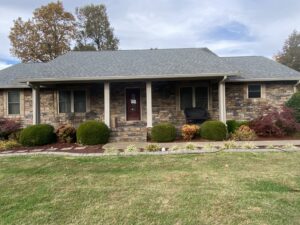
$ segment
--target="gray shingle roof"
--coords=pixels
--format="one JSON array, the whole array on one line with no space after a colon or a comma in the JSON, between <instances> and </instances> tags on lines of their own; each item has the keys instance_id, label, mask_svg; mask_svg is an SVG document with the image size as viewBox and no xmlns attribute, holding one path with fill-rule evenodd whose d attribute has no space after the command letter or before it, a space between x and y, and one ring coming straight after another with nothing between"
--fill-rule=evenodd
<instances>
[{"instance_id":1,"label":"gray shingle roof","mask_svg":"<svg viewBox=\"0 0 300 225\"><path fill-rule=\"evenodd\" d=\"M240 57L222 57L225 61L229 63L233 68L235 70L240 72L240 76L229 77L233 81L258 80L300 80L300 73L288 67L268 58L260 56L242 56Z\"/></svg>"},{"instance_id":2,"label":"gray shingle roof","mask_svg":"<svg viewBox=\"0 0 300 225\"><path fill-rule=\"evenodd\" d=\"M24 79L24 80L39 76L39 75L42 71L44 67L44 63L21 63L9 67L2 70L0 70L0 88L10 88L25 87L29 87L25 84L20 83L19 79Z\"/></svg>"},{"instance_id":3,"label":"gray shingle roof","mask_svg":"<svg viewBox=\"0 0 300 225\"><path fill-rule=\"evenodd\" d=\"M200 48L198 49L169 49L147 50L122 50L118 51L88 52L79 52L73 51L59 57L48 63L49 68L48 73L44 73L42 77L71 78L105 77L122 76L133 77L146 75L147 76L156 76L158 75L167 77L180 74L185 75L218 74L231 73L233 72L230 66L209 50L205 48Z\"/></svg>"},{"instance_id":4,"label":"gray shingle roof","mask_svg":"<svg viewBox=\"0 0 300 225\"><path fill-rule=\"evenodd\" d=\"M113 51L91 52L70 52L55 59L47 63L32 63L18 64L0 71L0 88L17 87L27 87L19 81L56 80L106 79L108 80L112 79L157 78L188 77L203 77L208 76L239 75L228 78L233 81L254 79L261 80L271 79L284 80L289 79L300 80L300 73L271 60L263 57L219 57L207 48L191 48L189 49L169 49L147 50L125 50Z\"/></svg>"}]
</instances>

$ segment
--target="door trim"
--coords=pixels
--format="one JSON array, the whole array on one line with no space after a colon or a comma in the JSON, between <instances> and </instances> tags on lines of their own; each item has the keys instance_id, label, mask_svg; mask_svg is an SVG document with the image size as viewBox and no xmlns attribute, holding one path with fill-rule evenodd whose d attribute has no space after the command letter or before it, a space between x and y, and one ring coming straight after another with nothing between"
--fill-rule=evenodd
<instances>
[{"instance_id":1,"label":"door trim","mask_svg":"<svg viewBox=\"0 0 300 225\"><path fill-rule=\"evenodd\" d=\"M125 92L124 96L125 102L124 108L125 114L125 120L128 121L142 121L142 106L141 102L142 104L141 94L142 96L141 91L141 87L136 87L132 86L134 87L125 87ZM140 96L139 100L140 108L140 120L127 120L127 90L129 89L139 89Z\"/></svg>"}]
</instances>

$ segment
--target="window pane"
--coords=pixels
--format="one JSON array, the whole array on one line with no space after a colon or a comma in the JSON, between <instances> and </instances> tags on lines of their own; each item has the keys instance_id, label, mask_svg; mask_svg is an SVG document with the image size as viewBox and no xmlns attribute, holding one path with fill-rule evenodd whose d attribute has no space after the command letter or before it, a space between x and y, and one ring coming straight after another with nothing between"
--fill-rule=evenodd
<instances>
[{"instance_id":1,"label":"window pane","mask_svg":"<svg viewBox=\"0 0 300 225\"><path fill-rule=\"evenodd\" d=\"M86 95L85 91L76 91L72 92L74 93L74 112L86 112Z\"/></svg>"},{"instance_id":2,"label":"window pane","mask_svg":"<svg viewBox=\"0 0 300 225\"><path fill-rule=\"evenodd\" d=\"M248 98L260 98L261 96L261 85L257 84L251 84L253 85L248 85Z\"/></svg>"},{"instance_id":3,"label":"window pane","mask_svg":"<svg viewBox=\"0 0 300 225\"><path fill-rule=\"evenodd\" d=\"M186 88L181 88L180 91L180 106L181 110L183 110L187 108L192 108L193 106L193 102L192 104L193 100L192 96L193 94L193 89L190 87L184 87Z\"/></svg>"},{"instance_id":4,"label":"window pane","mask_svg":"<svg viewBox=\"0 0 300 225\"><path fill-rule=\"evenodd\" d=\"M11 114L20 114L20 104L18 103L9 103L8 108L8 113Z\"/></svg>"},{"instance_id":5,"label":"window pane","mask_svg":"<svg viewBox=\"0 0 300 225\"><path fill-rule=\"evenodd\" d=\"M20 92L18 91L9 91L8 94L8 114L20 114Z\"/></svg>"},{"instance_id":6,"label":"window pane","mask_svg":"<svg viewBox=\"0 0 300 225\"><path fill-rule=\"evenodd\" d=\"M196 107L200 107L204 109L208 109L208 87L196 87L195 89L195 93Z\"/></svg>"},{"instance_id":7,"label":"window pane","mask_svg":"<svg viewBox=\"0 0 300 225\"><path fill-rule=\"evenodd\" d=\"M70 113L71 111L71 92L69 91L60 91L59 94L59 112L62 113Z\"/></svg>"},{"instance_id":8,"label":"window pane","mask_svg":"<svg viewBox=\"0 0 300 225\"><path fill-rule=\"evenodd\" d=\"M9 91L8 94L8 102L11 103L20 103L20 92L18 91Z\"/></svg>"}]
</instances>

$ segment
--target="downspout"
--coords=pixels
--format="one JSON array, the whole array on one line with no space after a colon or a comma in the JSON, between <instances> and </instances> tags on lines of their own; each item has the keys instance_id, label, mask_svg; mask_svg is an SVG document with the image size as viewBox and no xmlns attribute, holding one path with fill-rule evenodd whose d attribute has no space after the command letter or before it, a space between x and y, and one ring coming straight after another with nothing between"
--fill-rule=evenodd
<instances>
[{"instance_id":1,"label":"downspout","mask_svg":"<svg viewBox=\"0 0 300 225\"><path fill-rule=\"evenodd\" d=\"M294 86L294 93L298 92L297 91L297 87L300 83L300 79Z\"/></svg>"},{"instance_id":2,"label":"downspout","mask_svg":"<svg viewBox=\"0 0 300 225\"><path fill-rule=\"evenodd\" d=\"M227 79L229 77L225 76L224 76L222 80L221 79L220 83L224 83Z\"/></svg>"}]
</instances>

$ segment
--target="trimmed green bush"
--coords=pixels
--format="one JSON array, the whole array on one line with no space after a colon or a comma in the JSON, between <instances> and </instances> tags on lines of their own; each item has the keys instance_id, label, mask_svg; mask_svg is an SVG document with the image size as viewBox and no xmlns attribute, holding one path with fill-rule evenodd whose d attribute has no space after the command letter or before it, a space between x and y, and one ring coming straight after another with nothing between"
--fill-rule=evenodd
<instances>
[{"instance_id":1,"label":"trimmed green bush","mask_svg":"<svg viewBox=\"0 0 300 225\"><path fill-rule=\"evenodd\" d=\"M78 127L77 132L76 134L78 143L85 145L91 145L104 144L108 142L110 131L106 124L102 122L96 121L90 120L92 121L87 121L83 123Z\"/></svg>"},{"instance_id":2,"label":"trimmed green bush","mask_svg":"<svg viewBox=\"0 0 300 225\"><path fill-rule=\"evenodd\" d=\"M300 123L300 91L296 92L286 103L286 106L292 109L293 109L294 113L294 115L298 123Z\"/></svg>"},{"instance_id":3,"label":"trimmed green bush","mask_svg":"<svg viewBox=\"0 0 300 225\"><path fill-rule=\"evenodd\" d=\"M226 121L228 133L234 133L239 127L243 125L247 125L248 127L249 123L248 121L239 120L241 121L237 120L229 120L227 121Z\"/></svg>"},{"instance_id":4,"label":"trimmed green bush","mask_svg":"<svg viewBox=\"0 0 300 225\"><path fill-rule=\"evenodd\" d=\"M175 126L170 123L162 123L155 125L151 130L151 137L152 141L159 142L170 142L175 140L176 136L176 130Z\"/></svg>"},{"instance_id":5,"label":"trimmed green bush","mask_svg":"<svg viewBox=\"0 0 300 225\"><path fill-rule=\"evenodd\" d=\"M219 121L206 121L201 125L200 134L201 132L201 137L209 140L220 141L225 140L227 135L227 129L225 124Z\"/></svg>"},{"instance_id":6,"label":"trimmed green bush","mask_svg":"<svg viewBox=\"0 0 300 225\"><path fill-rule=\"evenodd\" d=\"M21 131L20 138L20 143L24 146L39 146L49 144L55 142L56 138L53 126L46 124L38 124L40 125L35 125L29 126Z\"/></svg>"}]
</instances>

